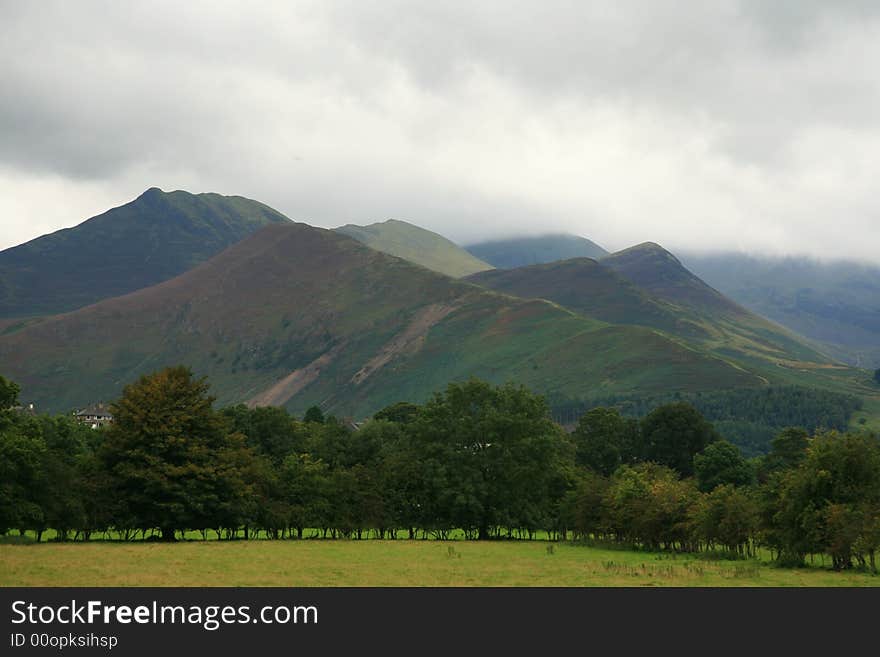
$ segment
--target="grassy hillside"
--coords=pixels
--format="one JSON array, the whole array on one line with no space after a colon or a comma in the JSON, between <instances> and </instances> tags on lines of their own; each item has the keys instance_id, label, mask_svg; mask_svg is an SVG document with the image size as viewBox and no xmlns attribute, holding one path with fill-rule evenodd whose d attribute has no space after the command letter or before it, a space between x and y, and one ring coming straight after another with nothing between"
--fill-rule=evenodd
<instances>
[{"instance_id":1,"label":"grassy hillside","mask_svg":"<svg viewBox=\"0 0 880 657\"><path fill-rule=\"evenodd\" d=\"M742 305L820 343L834 356L856 366L872 368L880 367L880 267L851 262L824 262L802 257L775 258L750 256L742 254L724 253L704 255L689 254L683 257L687 265L709 283Z\"/></svg>"},{"instance_id":2,"label":"grassy hillside","mask_svg":"<svg viewBox=\"0 0 880 657\"><path fill-rule=\"evenodd\" d=\"M844 412L842 423L845 428L847 416L855 428L876 426L880 404L880 386L872 385L868 372L843 365L816 349L804 339L732 302L691 273L671 254L654 244L639 246L601 260L577 259L549 264L480 273L467 279L492 289L523 297L548 299L587 317L623 324L632 324L657 329L668 337L711 354L760 377L768 386L797 387L805 394L811 390L826 391L821 403L810 404L816 415L812 422L828 427L826 407L838 400ZM767 420L758 429L744 406L730 399L730 407L739 410L726 420L741 421L742 426L727 427L729 437L741 443L747 442L756 450L765 448L778 428ZM574 421L583 410L598 402L599 398L575 399L554 398L554 410L566 421ZM646 390L639 390L636 397L656 405L672 397L666 392L655 398ZM608 403L626 401L626 396L615 394L604 399ZM852 411L853 394L861 400L861 407ZM841 426L839 418L832 426Z\"/></svg>"},{"instance_id":3,"label":"grassy hillside","mask_svg":"<svg viewBox=\"0 0 880 657\"><path fill-rule=\"evenodd\" d=\"M520 297L548 299L579 313L611 323L650 326L676 334L689 335L703 332L695 323L682 318L679 309L654 298L612 270L589 258L572 259L511 269L497 269L472 275L466 279L476 284Z\"/></svg>"},{"instance_id":4,"label":"grassy hillside","mask_svg":"<svg viewBox=\"0 0 880 657\"><path fill-rule=\"evenodd\" d=\"M137 376L170 364L183 363L208 376L221 403L250 401L287 406L299 412L315 402L336 415L364 416L395 400L421 401L451 380L474 375L494 381L515 380L542 392L578 397L638 391L689 391L760 386L763 380L749 372L639 327L618 327L584 317L549 302L522 299L483 290L382 253L334 232L291 223L267 227L176 279L0 335L0 357L4 375L21 383L23 398L47 410L64 410L100 399L114 399Z\"/></svg>"},{"instance_id":5,"label":"grassy hillside","mask_svg":"<svg viewBox=\"0 0 880 657\"><path fill-rule=\"evenodd\" d=\"M470 253L497 268L506 269L576 258L588 258L597 259L609 254L604 249L588 239L572 235L562 234L551 234L542 236L517 238L484 242L470 245L465 247Z\"/></svg>"},{"instance_id":6,"label":"grassy hillside","mask_svg":"<svg viewBox=\"0 0 880 657\"><path fill-rule=\"evenodd\" d=\"M438 272L457 278L492 268L492 266L480 260L449 240L435 233L402 221L389 220L365 226L347 225L334 229L338 232L353 238L374 249L396 256Z\"/></svg>"},{"instance_id":7,"label":"grassy hillside","mask_svg":"<svg viewBox=\"0 0 880 657\"><path fill-rule=\"evenodd\" d=\"M245 198L205 194L194 195L181 191L166 193L153 187L133 201L92 218L73 228L62 230L0 252L0 317L20 317L64 312L167 280L201 263L265 225L289 222L287 218L265 205Z\"/></svg>"}]
</instances>

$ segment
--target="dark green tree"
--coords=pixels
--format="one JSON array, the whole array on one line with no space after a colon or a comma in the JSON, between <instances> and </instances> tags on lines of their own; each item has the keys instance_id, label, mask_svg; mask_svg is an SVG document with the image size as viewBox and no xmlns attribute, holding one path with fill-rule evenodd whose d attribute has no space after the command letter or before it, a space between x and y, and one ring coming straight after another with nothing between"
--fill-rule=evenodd
<instances>
[{"instance_id":1,"label":"dark green tree","mask_svg":"<svg viewBox=\"0 0 880 657\"><path fill-rule=\"evenodd\" d=\"M410 430L432 489L426 500L431 516L444 528L458 527L474 531L478 538L486 539L501 528L532 529L549 526L551 509L557 501L550 496L565 461L572 462L572 447L564 432L551 420L545 400L522 387L509 384L497 387L475 378L463 383L453 383L427 403Z\"/></svg>"},{"instance_id":2,"label":"dark green tree","mask_svg":"<svg viewBox=\"0 0 880 657\"><path fill-rule=\"evenodd\" d=\"M15 406L18 402L18 395L20 391L20 387L15 383L6 379L2 376L0 376L0 413L7 411Z\"/></svg>"},{"instance_id":3,"label":"dark green tree","mask_svg":"<svg viewBox=\"0 0 880 657\"><path fill-rule=\"evenodd\" d=\"M325 421L325 417L323 411L316 404L307 409L302 420L308 423L314 423L323 424Z\"/></svg>"},{"instance_id":4,"label":"dark green tree","mask_svg":"<svg viewBox=\"0 0 880 657\"><path fill-rule=\"evenodd\" d=\"M807 554L821 552L831 554L835 569L850 568L854 555L854 546L859 542L862 510L874 508L880 504L880 444L874 436L830 433L813 438L802 463L796 469L783 472L782 486L777 498L774 522L777 528L783 561L793 563L801 563Z\"/></svg>"},{"instance_id":5,"label":"dark green tree","mask_svg":"<svg viewBox=\"0 0 880 657\"><path fill-rule=\"evenodd\" d=\"M306 428L284 409L277 407L265 407L249 408L243 404L223 409L221 413L230 423L229 431L246 435L248 445L254 452L266 456L276 467L290 454L304 452L307 436Z\"/></svg>"},{"instance_id":6,"label":"dark green tree","mask_svg":"<svg viewBox=\"0 0 880 657\"><path fill-rule=\"evenodd\" d=\"M212 408L213 398L208 395L208 385L204 379L196 379L188 368L180 366L163 369L125 387L122 397L111 406L115 421L107 431L101 454L112 498L120 501L114 521L117 525L142 529L160 528L163 540L174 540L176 530L237 526L246 519L247 501L250 497L244 475L249 460L244 435L228 433L226 423Z\"/></svg>"},{"instance_id":7,"label":"dark green tree","mask_svg":"<svg viewBox=\"0 0 880 657\"><path fill-rule=\"evenodd\" d=\"M658 407L642 419L638 452L642 460L649 461L672 468L683 476L693 476L693 458L711 443L720 438L713 426L688 402L677 402Z\"/></svg>"},{"instance_id":8,"label":"dark green tree","mask_svg":"<svg viewBox=\"0 0 880 657\"><path fill-rule=\"evenodd\" d=\"M770 464L772 469L786 469L798 466L805 459L809 442L809 433L802 428L792 427L783 429L773 440L771 444L771 450L766 460Z\"/></svg>"},{"instance_id":9,"label":"dark green tree","mask_svg":"<svg viewBox=\"0 0 880 657\"><path fill-rule=\"evenodd\" d=\"M407 424L415 420L418 415L420 410L419 406L410 402L398 402L386 407L374 414L373 418L377 420L383 420L403 424Z\"/></svg>"},{"instance_id":10,"label":"dark green tree","mask_svg":"<svg viewBox=\"0 0 880 657\"><path fill-rule=\"evenodd\" d=\"M880 369L876 369L874 373L874 381L879 384L880 384Z\"/></svg>"},{"instance_id":11,"label":"dark green tree","mask_svg":"<svg viewBox=\"0 0 880 657\"><path fill-rule=\"evenodd\" d=\"M637 441L638 423L632 419L624 418L616 408L597 407L582 415L572 435L576 451L576 460L578 464L588 468L604 476L610 476L621 464L633 462L634 457L633 451Z\"/></svg>"},{"instance_id":12,"label":"dark green tree","mask_svg":"<svg viewBox=\"0 0 880 657\"><path fill-rule=\"evenodd\" d=\"M719 440L709 444L701 453L694 456L694 469L700 491L710 492L718 486L728 484L735 486L745 486L751 484L754 479L754 473L750 464L745 460L737 447L724 440Z\"/></svg>"}]
</instances>

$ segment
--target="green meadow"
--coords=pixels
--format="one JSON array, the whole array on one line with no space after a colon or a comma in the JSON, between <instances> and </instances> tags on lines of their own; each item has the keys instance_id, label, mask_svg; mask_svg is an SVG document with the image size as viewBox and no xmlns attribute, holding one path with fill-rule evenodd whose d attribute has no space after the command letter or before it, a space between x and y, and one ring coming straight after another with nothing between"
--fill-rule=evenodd
<instances>
[{"instance_id":1,"label":"green meadow","mask_svg":"<svg viewBox=\"0 0 880 657\"><path fill-rule=\"evenodd\" d=\"M599 587L805 587L856 587L880 585L880 576L858 571L835 572L819 560L804 568L790 569L775 567L768 558L748 560L720 560L692 554L643 552L539 541L320 540L252 541L190 541L171 544L143 542L108 542L17 544L0 544L0 586L188 586L381 587L496 587L500 586Z\"/></svg>"}]
</instances>

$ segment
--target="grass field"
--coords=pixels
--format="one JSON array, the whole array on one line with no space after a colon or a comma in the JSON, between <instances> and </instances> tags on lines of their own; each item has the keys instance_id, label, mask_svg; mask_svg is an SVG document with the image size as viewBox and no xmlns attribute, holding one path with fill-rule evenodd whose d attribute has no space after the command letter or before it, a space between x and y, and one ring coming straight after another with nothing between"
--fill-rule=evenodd
<instances>
[{"instance_id":1,"label":"grass field","mask_svg":"<svg viewBox=\"0 0 880 657\"><path fill-rule=\"evenodd\" d=\"M561 587L610 586L725 587L732 586L827 587L880 586L880 576L859 572L835 572L819 565L798 569L776 568L767 561L710 560L694 555L649 553L535 541L486 542L396 541L196 541L173 544L116 542L17 544L0 545L0 586L421 586L433 587L544 586Z\"/></svg>"}]
</instances>

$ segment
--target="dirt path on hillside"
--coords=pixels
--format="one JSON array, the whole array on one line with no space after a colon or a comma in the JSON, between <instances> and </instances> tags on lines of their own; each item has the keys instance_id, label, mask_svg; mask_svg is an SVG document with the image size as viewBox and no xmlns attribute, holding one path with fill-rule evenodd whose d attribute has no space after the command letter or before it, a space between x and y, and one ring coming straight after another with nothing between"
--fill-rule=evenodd
<instances>
[{"instance_id":1,"label":"dirt path on hillside","mask_svg":"<svg viewBox=\"0 0 880 657\"><path fill-rule=\"evenodd\" d=\"M416 314L407 326L384 345L377 355L368 361L351 379L351 383L358 385L399 355L418 351L425 339L430 328L457 309L459 305L432 304L420 310Z\"/></svg>"},{"instance_id":2,"label":"dirt path on hillside","mask_svg":"<svg viewBox=\"0 0 880 657\"><path fill-rule=\"evenodd\" d=\"M247 404L250 408L261 406L281 406L299 392L318 378L322 369L332 361L345 346L343 342L323 354L304 367L295 370L263 392L248 400Z\"/></svg>"}]
</instances>

